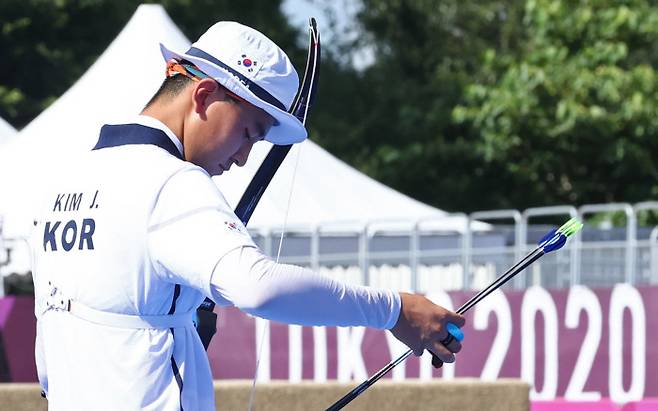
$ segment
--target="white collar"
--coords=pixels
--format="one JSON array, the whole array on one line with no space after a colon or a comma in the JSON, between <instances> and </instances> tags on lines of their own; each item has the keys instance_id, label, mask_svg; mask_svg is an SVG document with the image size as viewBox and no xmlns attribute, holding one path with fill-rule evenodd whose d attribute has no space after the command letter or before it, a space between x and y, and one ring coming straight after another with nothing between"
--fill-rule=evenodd
<instances>
[{"instance_id":1,"label":"white collar","mask_svg":"<svg viewBox=\"0 0 658 411\"><path fill-rule=\"evenodd\" d=\"M156 118L145 115L140 114L131 122L138 124L148 127L158 129L164 132L171 140L175 145L180 153L184 157L184 152L182 143L169 127Z\"/></svg>"}]
</instances>

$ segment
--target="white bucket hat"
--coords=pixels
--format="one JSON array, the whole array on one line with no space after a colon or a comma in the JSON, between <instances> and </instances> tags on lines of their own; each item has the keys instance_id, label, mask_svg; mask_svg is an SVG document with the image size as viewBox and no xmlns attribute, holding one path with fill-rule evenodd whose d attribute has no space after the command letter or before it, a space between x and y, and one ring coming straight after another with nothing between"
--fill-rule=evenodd
<instances>
[{"instance_id":1,"label":"white bucket hat","mask_svg":"<svg viewBox=\"0 0 658 411\"><path fill-rule=\"evenodd\" d=\"M275 118L275 123L264 139L274 144L284 145L302 142L308 135L302 123L293 115L288 113L299 86L298 75L287 56L275 43L258 31L235 22L218 22L211 27L184 53L177 53L160 44L161 51L166 61L172 59L187 60L228 90L267 112Z\"/></svg>"}]
</instances>

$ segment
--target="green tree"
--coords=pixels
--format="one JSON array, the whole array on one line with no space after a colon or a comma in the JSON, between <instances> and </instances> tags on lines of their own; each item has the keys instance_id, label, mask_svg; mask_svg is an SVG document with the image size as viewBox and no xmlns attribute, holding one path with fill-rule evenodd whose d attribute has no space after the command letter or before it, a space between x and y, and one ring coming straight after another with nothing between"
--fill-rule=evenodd
<instances>
[{"instance_id":1,"label":"green tree","mask_svg":"<svg viewBox=\"0 0 658 411\"><path fill-rule=\"evenodd\" d=\"M463 104L453 110L454 120L466 127L465 136L476 142L476 151L481 159L499 170L501 180L508 184L506 205L517 207L563 203L581 203L646 200L658 196L658 88L658 75L655 69L658 56L658 11L653 2L643 0L607 1L527 0L525 7L519 48L508 52L492 49L486 52L481 72L467 88Z\"/></svg>"},{"instance_id":2,"label":"green tree","mask_svg":"<svg viewBox=\"0 0 658 411\"><path fill-rule=\"evenodd\" d=\"M105 49L124 26L139 4L154 1L126 0L2 0L0 6L0 58L3 63L0 67L0 115L19 129L23 127L70 87L85 71ZM304 64L304 50L295 45L299 31L303 28L291 28L280 8L281 0L252 0L247 7L235 1L223 0L163 0L162 3L172 18L190 39L195 39L213 23L219 20L234 20L259 28L288 52L296 66Z\"/></svg>"},{"instance_id":3,"label":"green tree","mask_svg":"<svg viewBox=\"0 0 658 411\"><path fill-rule=\"evenodd\" d=\"M357 17L357 40L343 44L325 44L319 94L310 122L311 137L335 154L380 181L421 200L445 209L461 211L490 208L612 201L640 201L658 195L656 159L657 107L656 86L658 9L652 1L480 0L362 0L363 6ZM141 1L137 0L7 0L0 3L0 84L0 115L21 128L72 85L118 33ZM255 0L246 6L225 0L163 0L164 7L191 40L218 19L233 19L260 28L287 51L300 71L305 61L304 27L290 27L280 9L281 1ZM353 67L350 57L354 48L367 48L375 55L373 64L361 70Z\"/></svg>"},{"instance_id":4,"label":"green tree","mask_svg":"<svg viewBox=\"0 0 658 411\"><path fill-rule=\"evenodd\" d=\"M461 131L466 127L452 121L452 110L461 101L465 85L479 73L483 54L490 48L504 52L516 48L522 6L521 2L497 1L363 0L363 7L357 16L359 36L354 46L371 50L375 55L374 64L362 70L346 67L331 80L332 90L323 90L316 115L321 117L321 128L314 137L330 151L375 178L422 201L447 209L466 211L501 204L504 193L495 190L497 170L496 165L484 163L472 148L475 143L471 134Z\"/></svg>"}]
</instances>

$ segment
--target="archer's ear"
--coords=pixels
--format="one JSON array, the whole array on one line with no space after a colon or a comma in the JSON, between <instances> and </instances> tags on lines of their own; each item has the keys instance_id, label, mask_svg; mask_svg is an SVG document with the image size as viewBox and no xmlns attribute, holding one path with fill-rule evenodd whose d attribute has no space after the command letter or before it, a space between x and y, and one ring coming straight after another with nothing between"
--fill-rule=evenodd
<instances>
[{"instance_id":1,"label":"archer's ear","mask_svg":"<svg viewBox=\"0 0 658 411\"><path fill-rule=\"evenodd\" d=\"M202 79L195 84L192 91L192 102L194 111L205 119L205 114L208 107L211 102L216 100L217 98L216 94L220 88L218 83L211 79Z\"/></svg>"}]
</instances>

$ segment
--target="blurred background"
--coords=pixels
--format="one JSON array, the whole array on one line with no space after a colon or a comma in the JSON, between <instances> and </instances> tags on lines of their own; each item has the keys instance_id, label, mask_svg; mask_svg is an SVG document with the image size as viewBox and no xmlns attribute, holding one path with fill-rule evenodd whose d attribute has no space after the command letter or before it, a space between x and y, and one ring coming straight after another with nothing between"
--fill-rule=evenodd
<instances>
[{"instance_id":1,"label":"blurred background","mask_svg":"<svg viewBox=\"0 0 658 411\"><path fill-rule=\"evenodd\" d=\"M346 281L426 293L438 303L454 309L532 249L550 228L578 216L586 226L564 249L541 260L468 315L466 348L455 365L432 371L427 358L413 359L392 374L393 380L520 377L531 385L530 397L536 409L562 409L564 400L590 410L629 407L658 397L657 345L658 275L658 145L658 1L477 0L337 0L253 0L249 3L219 0L177 0L154 2L131 0L0 0L0 272L4 281L0 309L0 382L37 381L30 347L34 324L28 242L34 196L52 169L94 146L100 125L138 113L165 77L158 42L183 50L217 20L235 20L261 30L287 52L301 74L306 58L308 17L317 17L323 50L318 96L307 124L310 140L297 146L273 182L248 228L262 248L275 257L282 237L281 261L304 265ZM259 380L361 381L402 349L381 332L334 328L316 329L270 324L228 310L220 314L219 333L208 353L215 378L254 378L256 345L264 340L266 354L259 366ZM269 148L264 142L245 167L215 181L234 205ZM345 347L358 344L358 353Z\"/></svg>"}]
</instances>

